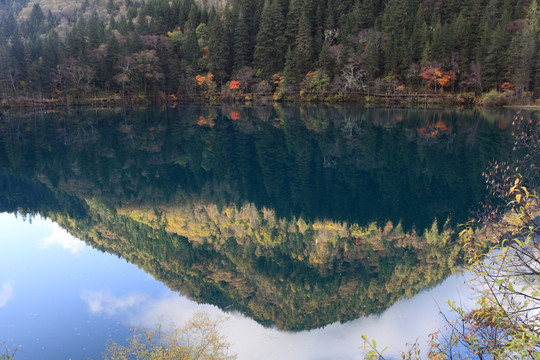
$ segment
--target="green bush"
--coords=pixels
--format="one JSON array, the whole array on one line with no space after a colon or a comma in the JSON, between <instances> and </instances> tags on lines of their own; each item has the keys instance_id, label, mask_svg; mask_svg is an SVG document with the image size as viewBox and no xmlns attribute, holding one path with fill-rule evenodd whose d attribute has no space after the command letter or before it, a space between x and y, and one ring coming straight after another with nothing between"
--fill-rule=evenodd
<instances>
[{"instance_id":1,"label":"green bush","mask_svg":"<svg viewBox=\"0 0 540 360\"><path fill-rule=\"evenodd\" d=\"M508 98L507 94L501 93L494 89L493 88L490 92L483 94L480 101L484 106L495 107L500 107L505 105L508 104Z\"/></svg>"}]
</instances>

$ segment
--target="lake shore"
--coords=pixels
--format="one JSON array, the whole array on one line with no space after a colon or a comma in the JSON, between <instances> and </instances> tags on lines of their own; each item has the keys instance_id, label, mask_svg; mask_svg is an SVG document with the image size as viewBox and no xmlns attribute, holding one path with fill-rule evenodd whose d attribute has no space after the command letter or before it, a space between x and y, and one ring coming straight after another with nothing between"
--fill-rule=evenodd
<instances>
[{"instance_id":1,"label":"lake shore","mask_svg":"<svg viewBox=\"0 0 540 360\"><path fill-rule=\"evenodd\" d=\"M78 97L64 96L49 98L35 98L24 96L11 96L0 98L0 109L41 108L59 108L68 106L96 106L103 107L133 105L165 105L173 107L185 103L232 104L241 104L250 105L254 104L287 103L334 104L359 104L368 107L373 106L422 107L426 108L449 107L501 107L534 110L540 110L540 105L528 103L524 104L514 103L518 100L504 94L498 94L497 100L485 99L492 93L485 93L479 96L469 93L440 94L434 93L363 93L359 92L341 93L309 93L289 94L267 93L262 94L221 92L214 94L172 94L168 97L162 95L147 96L140 94L125 96L117 94L105 94L101 96L82 96Z\"/></svg>"}]
</instances>

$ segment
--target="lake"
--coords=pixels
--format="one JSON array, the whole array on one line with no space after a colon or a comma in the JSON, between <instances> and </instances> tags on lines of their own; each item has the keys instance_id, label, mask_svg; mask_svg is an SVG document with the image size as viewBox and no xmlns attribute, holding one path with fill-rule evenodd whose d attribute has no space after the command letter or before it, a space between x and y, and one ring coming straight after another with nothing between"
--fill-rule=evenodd
<instances>
[{"instance_id":1,"label":"lake","mask_svg":"<svg viewBox=\"0 0 540 360\"><path fill-rule=\"evenodd\" d=\"M466 301L469 292L459 271L463 254L454 229L478 210L486 195L482 173L490 161L507 159L513 144L509 131L514 113L507 111L370 109L353 106L264 106L250 107L189 105L172 109L112 110L95 109L5 114L0 121L0 255L0 342L19 348L16 359L100 358L108 339L123 340L131 328L183 322L198 310L216 317L228 316L222 328L240 359L348 359L361 357L361 333L390 345L389 354L394 354L418 337L424 338L443 323L437 311L449 299Z\"/></svg>"}]
</instances>

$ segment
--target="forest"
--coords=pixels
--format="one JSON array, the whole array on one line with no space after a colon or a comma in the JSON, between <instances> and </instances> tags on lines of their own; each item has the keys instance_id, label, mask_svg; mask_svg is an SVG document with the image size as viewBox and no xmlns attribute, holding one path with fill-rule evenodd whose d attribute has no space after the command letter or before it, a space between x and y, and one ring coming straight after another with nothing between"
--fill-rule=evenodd
<instances>
[{"instance_id":1,"label":"forest","mask_svg":"<svg viewBox=\"0 0 540 360\"><path fill-rule=\"evenodd\" d=\"M108 100L150 103L173 103L186 100L201 100L205 101L270 99L275 101L291 99L337 101L354 99L369 103L379 96L444 96L463 104L479 102L489 106L510 103L533 103L540 96L540 17L536 0L243 0L197 2L193 0L86 0L82 3L68 0L46 1L8 0L0 2L0 106L14 106L19 102L47 104Z\"/></svg>"}]
</instances>

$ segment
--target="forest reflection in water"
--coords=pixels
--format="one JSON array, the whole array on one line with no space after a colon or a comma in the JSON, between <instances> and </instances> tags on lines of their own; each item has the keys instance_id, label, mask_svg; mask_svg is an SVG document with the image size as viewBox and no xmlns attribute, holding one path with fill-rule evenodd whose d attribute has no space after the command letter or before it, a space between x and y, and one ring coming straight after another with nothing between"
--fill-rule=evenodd
<instances>
[{"instance_id":1,"label":"forest reflection in water","mask_svg":"<svg viewBox=\"0 0 540 360\"><path fill-rule=\"evenodd\" d=\"M504 159L512 145L508 129L512 113L496 112L377 109L365 109L353 106L224 107L187 106L175 109L147 109L139 111L99 111L43 112L22 116L6 116L0 124L0 211L36 213L49 217L95 248L124 257L173 289L197 301L240 312L265 325L275 324L283 329L309 329L382 311L404 296L409 296L444 279L461 263L461 247L454 234L455 225L464 221L485 195L482 172L492 159Z\"/></svg>"}]
</instances>

